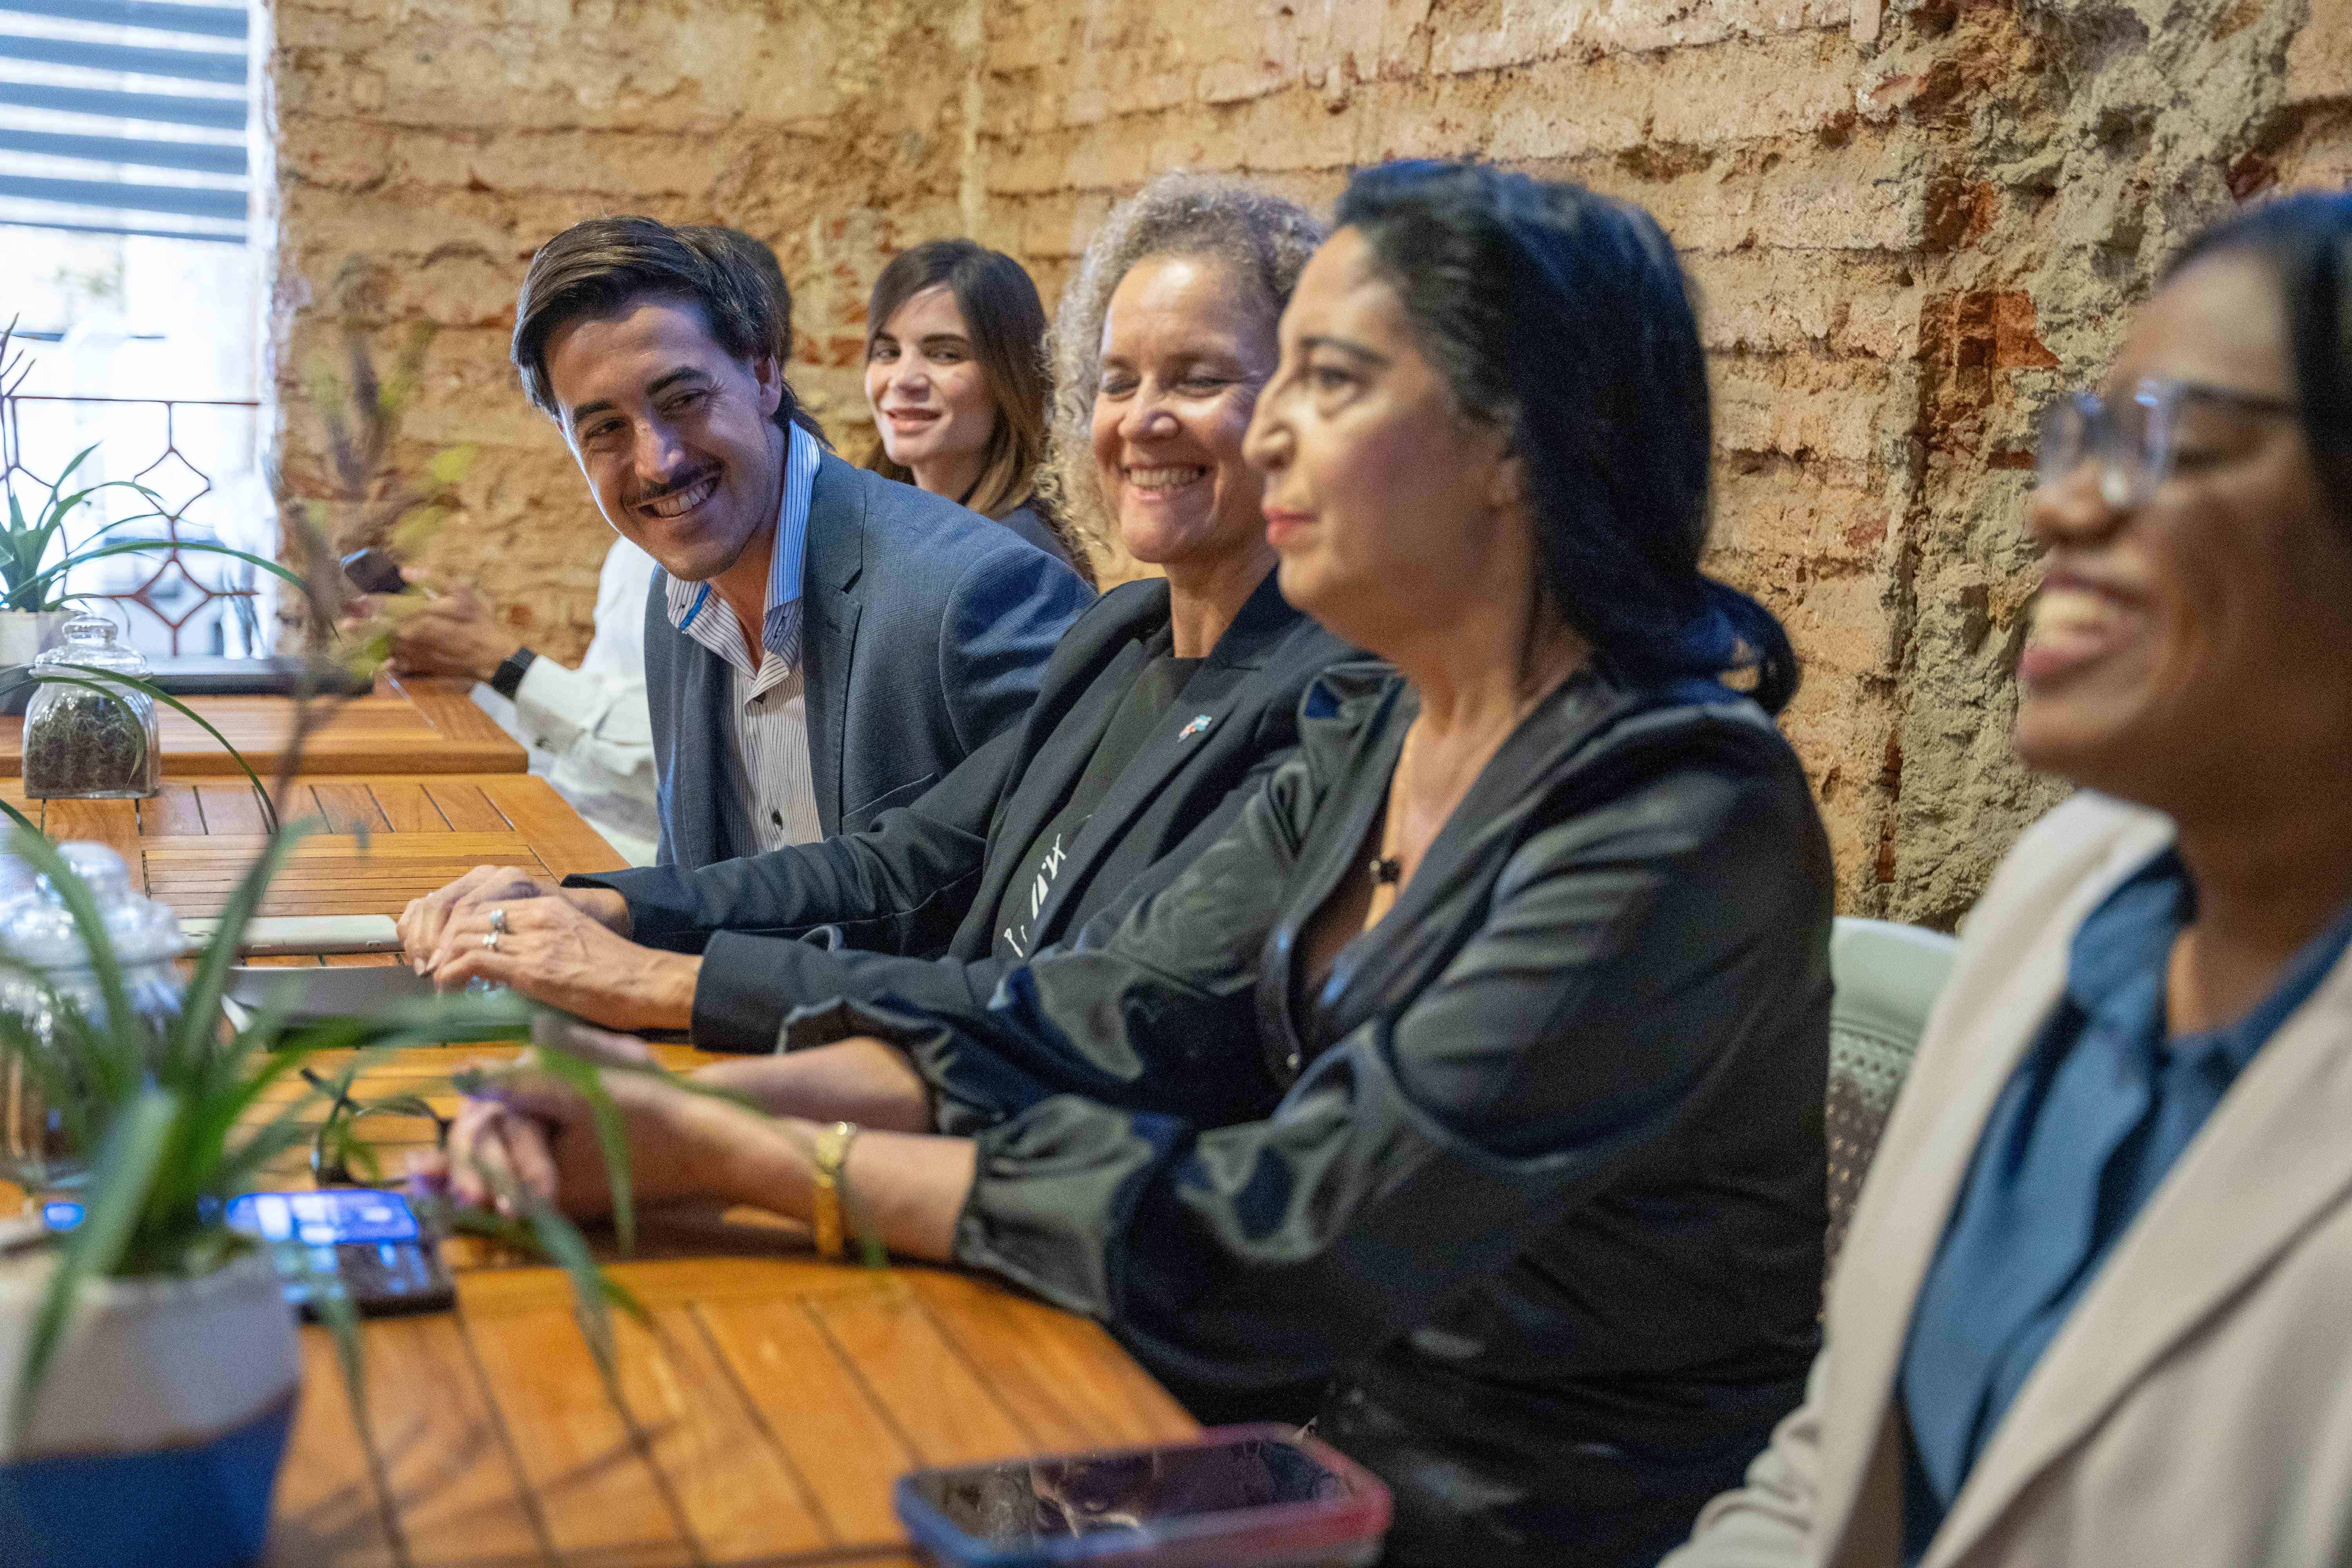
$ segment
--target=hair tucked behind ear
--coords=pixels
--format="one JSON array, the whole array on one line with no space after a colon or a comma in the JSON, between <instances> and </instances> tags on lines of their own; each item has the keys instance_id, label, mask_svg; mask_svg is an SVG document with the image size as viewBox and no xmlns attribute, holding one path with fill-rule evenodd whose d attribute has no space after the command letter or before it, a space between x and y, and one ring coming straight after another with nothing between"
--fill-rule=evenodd
<instances>
[{"instance_id":1,"label":"hair tucked behind ear","mask_svg":"<svg viewBox=\"0 0 2352 1568\"><path fill-rule=\"evenodd\" d=\"M2277 278L2286 316L2296 394L2305 434L2334 513L2348 528L2352 528L2352 193L2307 193L2269 200L2205 229L2168 262L2161 279L2166 282L2194 261L2223 253L2249 253L2266 260Z\"/></svg>"},{"instance_id":2,"label":"hair tucked behind ear","mask_svg":"<svg viewBox=\"0 0 2352 1568\"><path fill-rule=\"evenodd\" d=\"M1471 165L1412 161L1360 171L1339 201L1336 221L1363 233L1380 270L1398 289L1417 337L1467 417L1502 428L1525 468L1543 590L1561 617L1616 668L1638 679L1754 670L1754 700L1776 713L1795 693L1797 658L1777 617L1755 600L1698 570L1707 533L1711 433L1706 361L1680 266L1666 236L1643 210L1576 187Z\"/></svg>"}]
</instances>

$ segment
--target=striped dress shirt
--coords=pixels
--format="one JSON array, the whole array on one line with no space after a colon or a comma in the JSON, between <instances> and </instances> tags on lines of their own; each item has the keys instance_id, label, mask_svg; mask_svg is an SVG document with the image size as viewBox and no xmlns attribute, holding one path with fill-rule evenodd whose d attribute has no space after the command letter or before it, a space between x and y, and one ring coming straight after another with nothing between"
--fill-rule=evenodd
<instances>
[{"instance_id":1,"label":"striped dress shirt","mask_svg":"<svg viewBox=\"0 0 2352 1568\"><path fill-rule=\"evenodd\" d=\"M809 433L795 425L788 430L786 463L762 621L761 653L756 663L745 645L739 623L707 582L668 581L666 610L672 625L729 664L734 676L733 744L747 795L744 803L760 852L817 840L823 837L814 793L802 659L803 628L802 584L807 526L820 447Z\"/></svg>"}]
</instances>

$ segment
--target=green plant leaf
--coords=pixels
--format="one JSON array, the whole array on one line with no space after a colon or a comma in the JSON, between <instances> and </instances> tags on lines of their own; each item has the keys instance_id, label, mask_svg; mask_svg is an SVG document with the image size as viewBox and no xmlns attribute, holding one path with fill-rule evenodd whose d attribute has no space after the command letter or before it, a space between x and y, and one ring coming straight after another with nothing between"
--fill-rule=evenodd
<instances>
[{"instance_id":1,"label":"green plant leaf","mask_svg":"<svg viewBox=\"0 0 2352 1568\"><path fill-rule=\"evenodd\" d=\"M4 799L0 799L0 812L4 812L21 829L38 837L44 837L41 828L16 807Z\"/></svg>"},{"instance_id":2,"label":"green plant leaf","mask_svg":"<svg viewBox=\"0 0 2352 1568\"><path fill-rule=\"evenodd\" d=\"M220 1000L247 925L267 893L268 888L297 844L316 830L308 818L274 833L262 853L255 858L219 915L216 928L202 952L184 993L183 1013L170 1047L173 1061L190 1064L209 1048L217 1032Z\"/></svg>"},{"instance_id":3,"label":"green plant leaf","mask_svg":"<svg viewBox=\"0 0 2352 1568\"><path fill-rule=\"evenodd\" d=\"M606 1169L616 1238L625 1256L635 1251L635 1210L631 1161L626 1131L620 1111L603 1081L598 1067L558 1047L541 1046L537 1052L537 1067L583 1096L588 1101L593 1124Z\"/></svg>"},{"instance_id":4,"label":"green plant leaf","mask_svg":"<svg viewBox=\"0 0 2352 1568\"><path fill-rule=\"evenodd\" d=\"M103 920L87 889L64 860L58 849L44 837L19 831L11 837L10 849L50 879L51 886L71 915L88 953L106 1009L114 1055L136 1057L139 1030L128 1001L122 968Z\"/></svg>"},{"instance_id":5,"label":"green plant leaf","mask_svg":"<svg viewBox=\"0 0 2352 1568\"><path fill-rule=\"evenodd\" d=\"M178 1108L175 1097L158 1085L142 1087L115 1117L98 1152L83 1198L86 1217L66 1239L37 1316L18 1378L15 1418L16 1436L19 1443L29 1427L38 1394L80 1289L88 1279L112 1274L131 1247Z\"/></svg>"}]
</instances>

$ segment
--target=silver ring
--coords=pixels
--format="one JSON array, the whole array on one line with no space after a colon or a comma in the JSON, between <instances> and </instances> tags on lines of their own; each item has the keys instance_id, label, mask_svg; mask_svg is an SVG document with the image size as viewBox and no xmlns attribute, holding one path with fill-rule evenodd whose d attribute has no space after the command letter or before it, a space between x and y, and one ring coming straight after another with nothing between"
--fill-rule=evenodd
<instances>
[{"instance_id":1,"label":"silver ring","mask_svg":"<svg viewBox=\"0 0 2352 1568\"><path fill-rule=\"evenodd\" d=\"M491 931L495 933L503 933L509 930L507 914L502 906L491 909L488 917Z\"/></svg>"},{"instance_id":2,"label":"silver ring","mask_svg":"<svg viewBox=\"0 0 2352 1568\"><path fill-rule=\"evenodd\" d=\"M481 940L481 948L493 952L498 952L500 931L495 929L484 934Z\"/></svg>"}]
</instances>

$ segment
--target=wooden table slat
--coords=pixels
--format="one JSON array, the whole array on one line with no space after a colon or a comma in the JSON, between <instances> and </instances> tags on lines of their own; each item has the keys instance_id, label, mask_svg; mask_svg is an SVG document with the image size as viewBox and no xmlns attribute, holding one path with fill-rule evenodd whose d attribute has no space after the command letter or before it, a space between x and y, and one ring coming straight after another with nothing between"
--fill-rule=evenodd
<instances>
[{"instance_id":1,"label":"wooden table slat","mask_svg":"<svg viewBox=\"0 0 2352 1568\"><path fill-rule=\"evenodd\" d=\"M1036 1448L1036 1441L992 1394L911 1292L831 1295L804 1302L820 1329L923 1466L955 1465L1004 1458Z\"/></svg>"},{"instance_id":2,"label":"wooden table slat","mask_svg":"<svg viewBox=\"0 0 2352 1568\"><path fill-rule=\"evenodd\" d=\"M974 1366L994 1396L1034 1437L1037 1448L1066 1450L1142 1441L1181 1441L1196 1426L1177 1402L1124 1356L1106 1358L1101 1352L1105 1336L1097 1325L1065 1314L1030 1310L1030 1305L998 1288L957 1273L923 1271L909 1273L910 1285L954 1342L962 1346L986 1346L989 1353Z\"/></svg>"},{"instance_id":3,"label":"wooden table slat","mask_svg":"<svg viewBox=\"0 0 2352 1568\"><path fill-rule=\"evenodd\" d=\"M674 1503L696 1545L710 1561L730 1563L817 1551L835 1543L805 1486L748 1402L739 1383L706 1334L690 1303L674 1303L651 1310L651 1331L628 1321L621 1331L621 1385L634 1424L657 1470L668 1479Z\"/></svg>"},{"instance_id":4,"label":"wooden table slat","mask_svg":"<svg viewBox=\"0 0 2352 1568\"><path fill-rule=\"evenodd\" d=\"M450 828L457 833L509 831L512 826L485 795L478 780L423 780L423 788Z\"/></svg>"},{"instance_id":5,"label":"wooden table slat","mask_svg":"<svg viewBox=\"0 0 2352 1568\"><path fill-rule=\"evenodd\" d=\"M248 784L241 783L218 784L198 784L193 787L203 809L204 822L199 831L213 834L263 834L267 829L261 805Z\"/></svg>"},{"instance_id":6,"label":"wooden table slat","mask_svg":"<svg viewBox=\"0 0 2352 1568\"><path fill-rule=\"evenodd\" d=\"M390 831L400 834L421 833L444 834L450 829L422 784L412 780L377 780L368 786Z\"/></svg>"},{"instance_id":7,"label":"wooden table slat","mask_svg":"<svg viewBox=\"0 0 2352 1568\"><path fill-rule=\"evenodd\" d=\"M570 1310L551 1302L533 1310L494 1313L466 1312L466 1331L554 1549L560 1556L590 1555L598 1563L656 1565L681 1563L689 1558L674 1507L629 1422L611 1401ZM631 1356L645 1353L634 1324L622 1337Z\"/></svg>"},{"instance_id":8,"label":"wooden table slat","mask_svg":"<svg viewBox=\"0 0 2352 1568\"><path fill-rule=\"evenodd\" d=\"M276 1568L305 1568L313 1563L333 1563L339 1568L392 1568L399 1563L381 1492L352 1411L333 1342L323 1330L308 1330L300 1336L304 1374L299 1406L277 1488L268 1561ZM385 1403L381 1392L374 1402L379 1408Z\"/></svg>"},{"instance_id":9,"label":"wooden table slat","mask_svg":"<svg viewBox=\"0 0 2352 1568\"><path fill-rule=\"evenodd\" d=\"M389 832L391 825L365 784L314 784L312 788L319 812L333 834L344 834Z\"/></svg>"},{"instance_id":10,"label":"wooden table slat","mask_svg":"<svg viewBox=\"0 0 2352 1568\"><path fill-rule=\"evenodd\" d=\"M142 833L201 835L205 832L205 818L194 784L167 781L157 797L140 804L138 814Z\"/></svg>"},{"instance_id":11,"label":"wooden table slat","mask_svg":"<svg viewBox=\"0 0 2352 1568\"><path fill-rule=\"evenodd\" d=\"M386 1319L368 1325L368 1381L378 1413L374 1434L407 1559L414 1568L494 1563L545 1563L552 1561L509 1439L487 1390L458 1314Z\"/></svg>"},{"instance_id":12,"label":"wooden table slat","mask_svg":"<svg viewBox=\"0 0 2352 1568\"><path fill-rule=\"evenodd\" d=\"M836 1347L800 1301L780 1292L776 1296L724 1299L697 1302L697 1315L816 1505L837 1546L879 1545L903 1539L887 1495L894 1478L920 1463L900 1431L876 1404L855 1369L843 1363Z\"/></svg>"}]
</instances>

